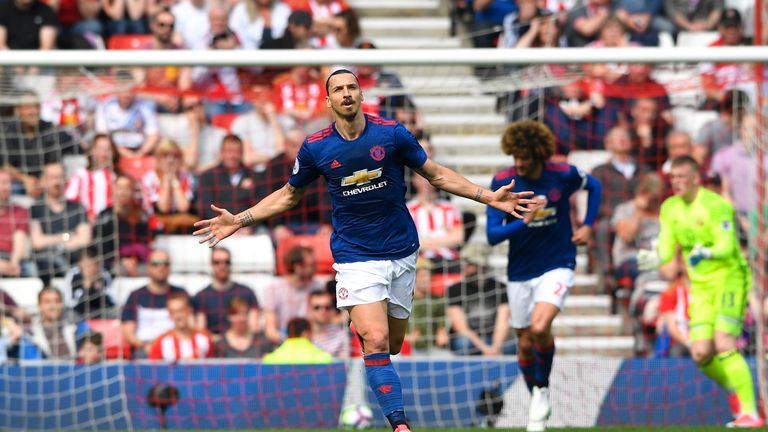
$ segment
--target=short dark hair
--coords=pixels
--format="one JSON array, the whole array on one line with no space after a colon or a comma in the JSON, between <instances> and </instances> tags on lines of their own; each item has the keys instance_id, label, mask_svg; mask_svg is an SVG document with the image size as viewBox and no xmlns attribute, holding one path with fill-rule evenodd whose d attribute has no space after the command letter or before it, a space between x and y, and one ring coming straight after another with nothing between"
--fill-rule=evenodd
<instances>
[{"instance_id":1,"label":"short dark hair","mask_svg":"<svg viewBox=\"0 0 768 432\"><path fill-rule=\"evenodd\" d=\"M314 250L310 248L303 246L298 245L292 248L287 252L283 259L283 263L287 272L292 274L296 265L303 264L305 260L305 256L310 254L314 254Z\"/></svg>"},{"instance_id":2,"label":"short dark hair","mask_svg":"<svg viewBox=\"0 0 768 432\"><path fill-rule=\"evenodd\" d=\"M330 297L331 295L332 294L328 291L324 290L314 290L309 292L309 297L307 297L311 300L313 298L322 296L326 296Z\"/></svg>"},{"instance_id":3,"label":"short dark hair","mask_svg":"<svg viewBox=\"0 0 768 432\"><path fill-rule=\"evenodd\" d=\"M289 338L293 338L300 337L304 333L310 330L310 324L308 320L300 317L297 317L290 320L287 325L287 334Z\"/></svg>"},{"instance_id":4,"label":"short dark hair","mask_svg":"<svg viewBox=\"0 0 768 432\"><path fill-rule=\"evenodd\" d=\"M687 156L681 156L674 159L671 163L671 167L690 166L697 174L700 170L700 165L693 157L685 155Z\"/></svg>"},{"instance_id":5,"label":"short dark hair","mask_svg":"<svg viewBox=\"0 0 768 432\"><path fill-rule=\"evenodd\" d=\"M325 85L326 89L326 93L329 95L330 94L329 87L330 80L333 76L343 74L350 74L354 76L355 80L359 83L359 80L355 73L347 69L343 68L336 70L329 75L326 80Z\"/></svg>"},{"instance_id":6,"label":"short dark hair","mask_svg":"<svg viewBox=\"0 0 768 432\"><path fill-rule=\"evenodd\" d=\"M502 137L501 147L504 153L508 155L523 154L530 157L539 163L544 163L555 153L556 147L554 134L551 131L544 123L533 120L521 120L512 123L507 127Z\"/></svg>"},{"instance_id":7,"label":"short dark hair","mask_svg":"<svg viewBox=\"0 0 768 432\"><path fill-rule=\"evenodd\" d=\"M101 333L96 331L91 331L89 330L78 337L77 342L77 348L80 349L85 343L89 342L101 349L103 345L103 337Z\"/></svg>"}]
</instances>

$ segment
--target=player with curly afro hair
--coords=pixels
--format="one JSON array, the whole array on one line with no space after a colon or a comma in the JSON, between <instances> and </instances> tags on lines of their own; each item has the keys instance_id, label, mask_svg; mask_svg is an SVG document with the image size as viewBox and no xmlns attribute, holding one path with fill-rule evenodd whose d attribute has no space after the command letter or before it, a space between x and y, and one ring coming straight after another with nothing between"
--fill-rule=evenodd
<instances>
[{"instance_id":1,"label":"player with curly afro hair","mask_svg":"<svg viewBox=\"0 0 768 432\"><path fill-rule=\"evenodd\" d=\"M516 189L531 190L535 193L533 209L520 220L513 220L503 213L492 209L487 211L487 237L491 246L509 240L507 275L508 279L507 292L511 325L515 330L518 342L518 364L532 396L527 431L544 431L551 412L549 381L556 344L552 335L552 322L565 305L565 299L574 282L576 246L590 241L600 203L601 189L599 181L569 164L550 161L555 152L555 136L544 123L523 119L509 125L502 136L501 147L505 154L514 156L514 166L495 174L492 185L493 191L514 180ZM580 189L588 190L588 208L582 225L574 231L570 219L570 197ZM483 351L495 353L498 348L492 346Z\"/></svg>"},{"instance_id":2,"label":"player with curly afro hair","mask_svg":"<svg viewBox=\"0 0 768 432\"><path fill-rule=\"evenodd\" d=\"M506 155L524 155L531 158L536 162L543 163L554 155L556 147L554 134L551 131L544 123L532 120L522 120L514 122L507 127L502 137L502 149Z\"/></svg>"}]
</instances>

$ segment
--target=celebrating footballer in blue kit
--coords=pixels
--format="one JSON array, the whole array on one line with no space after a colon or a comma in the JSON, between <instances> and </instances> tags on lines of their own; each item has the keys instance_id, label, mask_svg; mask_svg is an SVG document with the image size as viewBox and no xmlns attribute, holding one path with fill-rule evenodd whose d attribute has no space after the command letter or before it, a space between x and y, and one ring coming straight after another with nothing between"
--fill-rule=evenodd
<instances>
[{"instance_id":1,"label":"celebrating footballer in blue kit","mask_svg":"<svg viewBox=\"0 0 768 432\"><path fill-rule=\"evenodd\" d=\"M494 192L473 184L457 173L430 160L415 138L400 123L361 113L363 97L357 77L349 70L341 69L331 73L326 82L326 104L332 111L335 123L307 137L300 149L289 182L249 209L236 215L212 205L217 217L197 222L195 234L203 236L199 243L209 242L210 248L242 227L255 224L288 210L297 204L307 186L319 176L323 176L328 186L333 208L331 248L335 262L338 306L347 310L362 342L367 379L384 414L395 432L411 432L404 410L400 379L390 360L390 355L399 353L402 346L413 301L416 262L419 246L417 231L405 204L404 169L408 167L425 177L434 187L492 206L500 212L519 218L528 211L530 192L513 192L514 182L501 186Z\"/></svg>"},{"instance_id":2,"label":"celebrating footballer in blue kit","mask_svg":"<svg viewBox=\"0 0 768 432\"><path fill-rule=\"evenodd\" d=\"M595 178L566 163L548 162L555 152L555 137L543 122L524 120L510 124L502 137L502 151L514 156L514 166L495 175L490 189L495 190L513 181L517 189L534 191L535 196L529 212L521 219L510 218L508 214L489 207L487 211L487 237L491 246L510 239L508 258L508 297L512 319L511 325L516 331L518 339L518 363L532 397L529 409L528 431L543 431L551 410L549 395L549 380L555 349L551 328L552 322L564 305L565 299L574 281L576 245L588 243L591 236L601 197L601 185ZM570 197L581 188L588 191L587 211L583 223L576 231L572 232Z\"/></svg>"}]
</instances>

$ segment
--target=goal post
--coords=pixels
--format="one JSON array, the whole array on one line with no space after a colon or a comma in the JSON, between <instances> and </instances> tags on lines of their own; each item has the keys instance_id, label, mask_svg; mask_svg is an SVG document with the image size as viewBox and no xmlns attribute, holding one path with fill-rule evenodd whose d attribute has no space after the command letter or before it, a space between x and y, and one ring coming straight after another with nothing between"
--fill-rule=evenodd
<instances>
[{"instance_id":1,"label":"goal post","mask_svg":"<svg viewBox=\"0 0 768 432\"><path fill-rule=\"evenodd\" d=\"M764 77L763 64L768 57L768 46L726 48L536 49L345 50L329 51L5 51L0 57L0 106L14 106L23 97L17 92L29 87L51 89L72 98L83 95L93 98L97 106L126 86L113 70L121 68L241 67L254 76L271 67L354 65L380 66L399 74L402 87L372 88L364 94L383 100L392 95L413 97L409 120L420 122L435 153L435 160L487 187L495 173L509 167L513 160L502 153L499 139L509 121L530 118L545 121L556 133L561 158L588 172L608 160L604 137L616 124L630 125L637 113L631 95L601 85L586 68L591 64L626 75L629 65L656 65L652 77L661 85L633 87L638 96L658 104L661 89L669 95L668 124L656 130L642 162L661 170L667 154L660 150L667 132L678 128L692 136L706 123L718 118L718 111L698 109L704 99L699 67L703 64L737 63L754 70L753 76ZM175 364L120 360L119 352L101 367L29 361L0 366L0 429L141 429L167 424L175 428L334 427L338 411L344 405L363 402L376 406L355 358L322 367L265 366L253 361L212 360ZM553 370L554 426L709 424L724 422L729 415L724 393L700 373L690 359L626 358L634 354L652 357L653 343L643 339L656 322L642 315L643 300L622 289L622 278L611 276L616 286L609 299L600 270L611 259L583 248L578 253L576 286L555 326L558 353ZM478 406L504 401L504 410L495 417L497 427L524 427L527 415L528 394L513 355L485 357L457 355L446 346L435 347L438 329L449 327L444 311L451 286L459 286L459 294L480 305L478 293L469 291L460 274L465 260L458 258L459 268L434 262L429 295L435 298L411 323L427 334L409 334L412 351L395 362L403 379L407 410L418 426L459 427L478 425L488 421ZM751 97L749 112L756 116L756 127L750 134L758 164L755 191L757 203L755 234L746 240L751 245L755 298L765 299L766 209L764 78L738 85ZM231 239L233 279L253 288L259 302L267 286L280 277L284 247L265 228L246 239ZM173 250L171 283L183 285L194 295L211 281L210 252L189 236L160 234L155 245ZM465 227L464 243L485 244L485 208L467 200L451 199ZM763 301L756 303L757 336L749 334L747 348L757 347L753 355L761 394L766 390ZM192 104L159 116L158 129L181 143L190 136L184 117L196 107ZM0 279L0 288L11 287L31 314L36 313L36 292L22 290L34 278ZM115 271L115 296L121 305L146 279ZM167 383L178 390L178 404L161 410L147 392ZM499 281L506 281L506 244L489 252L487 265ZM317 199L294 213L295 220L305 223L310 212L330 213L329 203ZM233 116L222 116L216 127L224 130L206 137L218 145L226 132L234 132ZM89 138L94 136L87 120L73 116L68 127ZM496 66L496 74L490 78L474 76L473 66ZM327 255L318 261L324 283L332 278ZM656 279L644 285L655 297L667 284ZM256 175L254 189L273 187L275 182ZM601 115L578 110L593 102L605 108ZM207 95L206 92L168 92L183 102L184 97ZM3 130L0 141L20 138L22 132ZM106 258L118 259L122 248L98 251ZM247 99L264 97L261 89L243 89ZM266 129L243 128L254 136L267 135ZM25 67L40 69L40 75L26 75ZM633 196L610 197L619 203L631 200ZM590 92L601 92L601 100L583 96ZM199 183L195 185L201 193L214 186ZM62 75L80 77L62 84ZM65 283L62 277L53 277L55 287ZM374 409L377 425L384 425L379 412ZM121 234L116 230L108 235L115 242ZM45 139L62 140L51 131ZM421 336L429 340L423 345L415 341ZM152 92L137 86L134 93ZM303 237L294 244L308 245ZM253 167L269 163L259 159ZM20 153L40 151L30 147Z\"/></svg>"}]
</instances>

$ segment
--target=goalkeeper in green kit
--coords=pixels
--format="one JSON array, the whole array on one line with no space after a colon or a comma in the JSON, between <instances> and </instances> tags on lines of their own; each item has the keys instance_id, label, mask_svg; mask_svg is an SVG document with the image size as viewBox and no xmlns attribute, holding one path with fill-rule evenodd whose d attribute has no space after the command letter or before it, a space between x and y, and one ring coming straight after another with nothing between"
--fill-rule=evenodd
<instances>
[{"instance_id":1,"label":"goalkeeper in green kit","mask_svg":"<svg viewBox=\"0 0 768 432\"><path fill-rule=\"evenodd\" d=\"M691 282L689 307L690 325L689 338L691 355L702 371L727 391L734 421L728 423L726 427L762 427L765 423L758 413L751 373L745 360L735 346L742 329L746 301L751 283L750 269L740 249L735 230L734 210L731 204L718 194L700 186L699 164L692 157L684 156L672 161L670 179L674 195L663 202L660 215L661 230L658 243L658 252L642 251L638 253L638 266L648 268L672 261L679 249L685 259L688 275Z\"/></svg>"}]
</instances>

